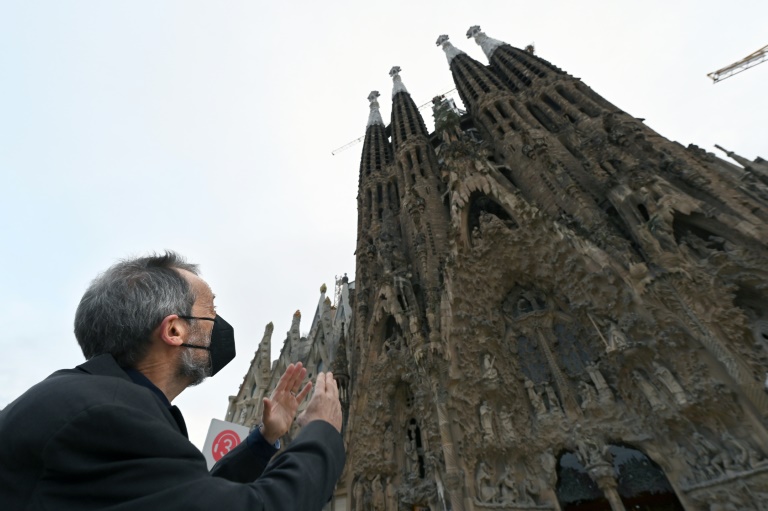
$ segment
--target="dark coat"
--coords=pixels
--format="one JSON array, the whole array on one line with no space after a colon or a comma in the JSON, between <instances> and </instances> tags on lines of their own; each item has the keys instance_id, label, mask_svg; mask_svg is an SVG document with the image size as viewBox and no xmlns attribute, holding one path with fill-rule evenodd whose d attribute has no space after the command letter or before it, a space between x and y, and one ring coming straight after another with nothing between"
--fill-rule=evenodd
<instances>
[{"instance_id":1,"label":"dark coat","mask_svg":"<svg viewBox=\"0 0 768 511\"><path fill-rule=\"evenodd\" d=\"M313 421L305 426L295 440L264 469L264 462L244 442L221 460L210 474L203 455L184 435L167 407L148 389L132 382L110 355L96 357L75 369L58 371L32 388L0 412L0 507L4 510L83 510L98 509L121 510L320 510L329 499L343 467L345 457L341 435L325 421Z\"/></svg>"}]
</instances>

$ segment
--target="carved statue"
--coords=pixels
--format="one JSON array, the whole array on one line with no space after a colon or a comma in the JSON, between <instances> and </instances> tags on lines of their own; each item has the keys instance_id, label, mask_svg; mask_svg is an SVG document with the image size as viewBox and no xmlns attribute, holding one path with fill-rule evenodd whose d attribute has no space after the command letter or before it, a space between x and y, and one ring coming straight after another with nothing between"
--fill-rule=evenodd
<instances>
[{"instance_id":1,"label":"carved statue","mask_svg":"<svg viewBox=\"0 0 768 511\"><path fill-rule=\"evenodd\" d=\"M485 462L481 461L478 466L476 477L477 494L480 501L483 502L492 502L496 500L497 494L496 488L492 481L492 475L489 468Z\"/></svg>"},{"instance_id":2,"label":"carved statue","mask_svg":"<svg viewBox=\"0 0 768 511\"><path fill-rule=\"evenodd\" d=\"M597 391L601 403L613 403L613 395L604 377L595 364L589 364L586 368L589 375Z\"/></svg>"},{"instance_id":3,"label":"carved statue","mask_svg":"<svg viewBox=\"0 0 768 511\"><path fill-rule=\"evenodd\" d=\"M544 391L547 397L549 404L549 412L556 415L562 414L562 411L558 397L551 385L548 383L544 383Z\"/></svg>"},{"instance_id":4,"label":"carved statue","mask_svg":"<svg viewBox=\"0 0 768 511\"><path fill-rule=\"evenodd\" d=\"M358 511L366 511L365 499L366 489L364 480L361 476L355 484L353 490L354 505L354 509Z\"/></svg>"},{"instance_id":5,"label":"carved statue","mask_svg":"<svg viewBox=\"0 0 768 511\"><path fill-rule=\"evenodd\" d=\"M409 424L409 432L407 435L405 445L405 451L408 462L408 471L410 474L414 474L418 473L419 467L419 457L416 439L416 426L413 424Z\"/></svg>"},{"instance_id":6,"label":"carved statue","mask_svg":"<svg viewBox=\"0 0 768 511\"><path fill-rule=\"evenodd\" d=\"M684 405L688 403L683 389L672 374L669 369L653 361L654 373L669 391L679 405Z\"/></svg>"},{"instance_id":7,"label":"carved statue","mask_svg":"<svg viewBox=\"0 0 768 511\"><path fill-rule=\"evenodd\" d=\"M539 394L537 393L533 382L527 379L526 378L525 383L526 389L533 408L537 416L540 416L546 414L546 408Z\"/></svg>"},{"instance_id":8,"label":"carved statue","mask_svg":"<svg viewBox=\"0 0 768 511\"><path fill-rule=\"evenodd\" d=\"M386 503L387 511L398 511L398 507L395 494L395 486L390 476L386 481Z\"/></svg>"},{"instance_id":9,"label":"carved statue","mask_svg":"<svg viewBox=\"0 0 768 511\"><path fill-rule=\"evenodd\" d=\"M519 497L519 493L514 471L510 466L507 466L499 481L499 486L501 503L506 504L512 504L518 501Z\"/></svg>"},{"instance_id":10,"label":"carved statue","mask_svg":"<svg viewBox=\"0 0 768 511\"><path fill-rule=\"evenodd\" d=\"M582 398L581 404L581 408L585 410L594 406L597 404L597 392L593 386L583 381L582 380L579 384L581 398Z\"/></svg>"},{"instance_id":11,"label":"carved statue","mask_svg":"<svg viewBox=\"0 0 768 511\"><path fill-rule=\"evenodd\" d=\"M506 406L502 406L499 415L501 426L501 436L504 442L508 444L513 442L515 438L515 433L513 424L512 419L513 419L513 415Z\"/></svg>"},{"instance_id":12,"label":"carved statue","mask_svg":"<svg viewBox=\"0 0 768 511\"><path fill-rule=\"evenodd\" d=\"M721 439L725 448L729 454L729 457L733 464L732 468L742 469L754 469L766 462L759 453L747 442L735 438L728 432L726 431L721 434Z\"/></svg>"},{"instance_id":13,"label":"carved statue","mask_svg":"<svg viewBox=\"0 0 768 511\"><path fill-rule=\"evenodd\" d=\"M632 371L632 378L633 381L641 391L648 401L654 411L660 410L666 407L660 399L655 388L649 382L648 383L638 371Z\"/></svg>"},{"instance_id":14,"label":"carved statue","mask_svg":"<svg viewBox=\"0 0 768 511\"><path fill-rule=\"evenodd\" d=\"M522 487L522 491L521 500L523 504L528 505L535 505L538 499L540 492L540 488L538 483L534 479L530 478L526 478L523 483Z\"/></svg>"},{"instance_id":15,"label":"carved statue","mask_svg":"<svg viewBox=\"0 0 768 511\"><path fill-rule=\"evenodd\" d=\"M496 384L499 378L497 369L493 366L494 362L490 354L485 354L483 361L483 378L490 383Z\"/></svg>"},{"instance_id":16,"label":"carved statue","mask_svg":"<svg viewBox=\"0 0 768 511\"><path fill-rule=\"evenodd\" d=\"M626 336L617 325L611 323L608 333L608 344L606 351L609 353L616 351L622 351L627 348L630 344Z\"/></svg>"},{"instance_id":17,"label":"carved statue","mask_svg":"<svg viewBox=\"0 0 768 511\"><path fill-rule=\"evenodd\" d=\"M720 475L724 472L725 468L722 463L722 455L724 451L720 450L700 433L694 432L692 436L694 448L697 454L697 463L706 473L709 477Z\"/></svg>"},{"instance_id":18,"label":"carved statue","mask_svg":"<svg viewBox=\"0 0 768 511\"><path fill-rule=\"evenodd\" d=\"M492 412L486 401L483 401L480 407L479 411L481 427L482 427L484 440L491 443L494 441L494 437L493 422Z\"/></svg>"},{"instance_id":19,"label":"carved statue","mask_svg":"<svg viewBox=\"0 0 768 511\"><path fill-rule=\"evenodd\" d=\"M377 474L371 483L372 491L372 507L373 511L386 511L385 506L386 506L385 499L384 490L382 486L381 476Z\"/></svg>"},{"instance_id":20,"label":"carved statue","mask_svg":"<svg viewBox=\"0 0 768 511\"><path fill-rule=\"evenodd\" d=\"M557 475L556 471L557 461L550 448L540 455L540 463L547 483L552 487L554 487L557 479Z\"/></svg>"}]
</instances>

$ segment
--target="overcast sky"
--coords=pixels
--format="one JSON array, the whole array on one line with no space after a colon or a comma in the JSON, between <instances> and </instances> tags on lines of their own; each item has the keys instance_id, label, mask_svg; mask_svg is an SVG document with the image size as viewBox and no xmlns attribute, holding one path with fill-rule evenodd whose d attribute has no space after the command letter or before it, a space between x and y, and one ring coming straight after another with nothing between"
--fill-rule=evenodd
<instances>
[{"instance_id":1,"label":"overcast sky","mask_svg":"<svg viewBox=\"0 0 768 511\"><path fill-rule=\"evenodd\" d=\"M308 332L322 282L333 288L334 275L354 274L357 178L361 144L332 157L331 151L364 134L370 90L380 90L383 117L391 115L389 67L401 65L403 81L418 105L454 87L443 52L434 43L445 32L457 47L485 63L481 48L464 36L469 26L479 24L488 35L519 47L535 42L537 54L583 80L604 97L670 139L715 151L715 142L748 158L768 157L766 126L768 65L762 65L715 85L705 75L768 44L768 2L660 1L409 1L369 2L359 1L288 2L161 0L0 0L0 292L0 408L56 369L78 365L83 358L71 332L74 312L88 281L119 258L170 248L198 263L217 296L218 311L235 327L239 357L215 377L176 399L187 419L192 441L201 447L211 418L224 418L229 395L236 393L267 323L274 321L273 358L277 355L296 308L303 312L302 332Z\"/></svg>"}]
</instances>

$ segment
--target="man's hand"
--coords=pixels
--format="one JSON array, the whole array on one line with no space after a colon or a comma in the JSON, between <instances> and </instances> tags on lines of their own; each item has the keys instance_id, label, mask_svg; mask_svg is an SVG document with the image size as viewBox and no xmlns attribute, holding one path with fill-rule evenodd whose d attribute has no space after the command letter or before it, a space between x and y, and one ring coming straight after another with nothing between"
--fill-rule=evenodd
<instances>
[{"instance_id":1,"label":"man's hand","mask_svg":"<svg viewBox=\"0 0 768 511\"><path fill-rule=\"evenodd\" d=\"M305 399L312 387L312 383L308 382L303 389L299 392L300 385L306 376L307 371L300 362L296 364L289 364L270 397L263 399L263 412L262 419L263 427L261 431L262 435L268 443L273 444L288 431L294 419L300 403Z\"/></svg>"},{"instance_id":2,"label":"man's hand","mask_svg":"<svg viewBox=\"0 0 768 511\"><path fill-rule=\"evenodd\" d=\"M337 384L331 372L318 374L314 393L307 407L304 411L298 418L299 425L303 426L308 423L315 420L323 420L330 423L340 432L342 427L342 413Z\"/></svg>"}]
</instances>

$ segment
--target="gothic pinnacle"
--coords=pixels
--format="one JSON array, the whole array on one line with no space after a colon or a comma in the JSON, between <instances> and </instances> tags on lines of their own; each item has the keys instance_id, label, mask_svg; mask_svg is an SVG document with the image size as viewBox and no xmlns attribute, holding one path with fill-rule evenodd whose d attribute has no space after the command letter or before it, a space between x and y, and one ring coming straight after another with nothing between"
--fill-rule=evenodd
<instances>
[{"instance_id":1,"label":"gothic pinnacle","mask_svg":"<svg viewBox=\"0 0 768 511\"><path fill-rule=\"evenodd\" d=\"M449 35L440 35L436 42L436 46L442 46L442 49L445 51L449 66L454 58L459 55L464 53L464 52L454 47L449 41Z\"/></svg>"},{"instance_id":2,"label":"gothic pinnacle","mask_svg":"<svg viewBox=\"0 0 768 511\"><path fill-rule=\"evenodd\" d=\"M490 59L492 54L498 47L504 44L503 42L489 37L481 30L480 26L476 25L469 28L467 32L467 38L474 38L476 43L480 45L487 58Z\"/></svg>"},{"instance_id":3,"label":"gothic pinnacle","mask_svg":"<svg viewBox=\"0 0 768 511\"><path fill-rule=\"evenodd\" d=\"M380 95L378 91L373 91L369 94L368 99L370 103L370 111L367 126L371 126L377 124L383 126L384 123L379 110L379 104L377 99Z\"/></svg>"},{"instance_id":4,"label":"gothic pinnacle","mask_svg":"<svg viewBox=\"0 0 768 511\"><path fill-rule=\"evenodd\" d=\"M399 75L401 69L399 66L395 66L390 69L389 74L393 81L393 86L392 95L393 99L398 92L408 92L401 79Z\"/></svg>"}]
</instances>

